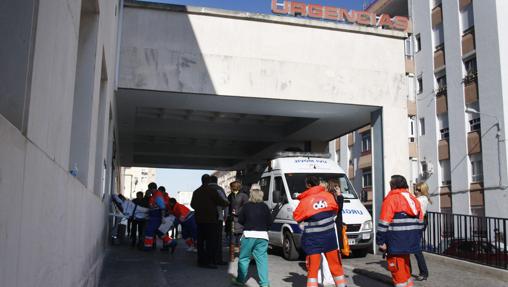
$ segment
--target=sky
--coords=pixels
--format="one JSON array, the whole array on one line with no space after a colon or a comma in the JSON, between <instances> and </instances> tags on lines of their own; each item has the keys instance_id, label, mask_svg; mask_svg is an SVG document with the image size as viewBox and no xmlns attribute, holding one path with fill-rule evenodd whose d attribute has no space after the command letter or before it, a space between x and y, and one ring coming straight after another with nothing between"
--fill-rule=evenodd
<instances>
[{"instance_id":1,"label":"sky","mask_svg":"<svg viewBox=\"0 0 508 287\"><path fill-rule=\"evenodd\" d=\"M271 0L140 0L142 1L177 4L195 6L218 8L229 10L233 10L260 13L271 14ZM363 0L297 0L300 2L325 5L358 10L363 10ZM366 0L367 4L373 0ZM282 3L282 0L278 1Z\"/></svg>"},{"instance_id":2,"label":"sky","mask_svg":"<svg viewBox=\"0 0 508 287\"><path fill-rule=\"evenodd\" d=\"M189 170L167 169L157 169L156 178L157 184L164 186L170 195L175 196L178 191L193 191L201 184L200 179L205 172L209 174L214 171L208 170ZM250 12L258 13L271 14L271 0L141 0L148 2L154 2L196 6L207 7ZM308 3L326 5L350 9L357 10L362 10L364 0L299 0L299 1Z\"/></svg>"},{"instance_id":3,"label":"sky","mask_svg":"<svg viewBox=\"0 0 508 287\"><path fill-rule=\"evenodd\" d=\"M179 191L193 191L201 185L201 176L206 173L207 174L211 174L214 170L196 170L174 169L164 169L158 168L156 171L156 183L160 186L164 186L171 197L172 196L176 196Z\"/></svg>"}]
</instances>

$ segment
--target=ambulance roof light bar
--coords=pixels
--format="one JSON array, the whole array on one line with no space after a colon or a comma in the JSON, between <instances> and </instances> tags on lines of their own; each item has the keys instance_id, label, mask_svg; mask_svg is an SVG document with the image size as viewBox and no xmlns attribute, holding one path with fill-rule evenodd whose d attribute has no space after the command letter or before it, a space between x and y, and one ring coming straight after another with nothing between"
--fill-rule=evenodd
<instances>
[{"instance_id":1,"label":"ambulance roof light bar","mask_svg":"<svg viewBox=\"0 0 508 287\"><path fill-rule=\"evenodd\" d=\"M276 158L298 157L317 158L331 158L331 154L329 153L323 153L303 152L298 152L288 151L284 151L282 152L278 152L275 154L275 158Z\"/></svg>"}]
</instances>

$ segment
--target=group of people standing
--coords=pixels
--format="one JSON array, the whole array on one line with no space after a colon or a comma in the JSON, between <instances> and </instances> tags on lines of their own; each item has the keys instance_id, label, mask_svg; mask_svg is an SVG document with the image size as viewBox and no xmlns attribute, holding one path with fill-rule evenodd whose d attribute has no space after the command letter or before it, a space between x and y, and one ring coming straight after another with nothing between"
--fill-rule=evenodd
<instances>
[{"instance_id":1,"label":"group of people standing","mask_svg":"<svg viewBox=\"0 0 508 287\"><path fill-rule=\"evenodd\" d=\"M248 192L241 192L241 183L237 181L230 184L231 192L227 197L223 188L218 185L216 176L202 175L202 185L194 191L191 203L192 211L167 195L164 187L151 183L146 194L139 193L133 201L135 209L130 212L133 225L132 245L144 235L143 246L146 251L153 248L155 236L160 237L163 243L162 250L174 249L176 243L162 227L170 219L169 226L180 224L190 251L197 246L197 263L199 267L214 269L219 265L227 264L223 257L223 227L226 226L225 233L238 255L238 275L233 281L234 285L243 286L247 279L248 266L253 258L256 263L260 286L269 286L268 261L268 231L273 221L271 212L263 200L263 192L258 184L253 184ZM301 247L306 256L308 287L318 287L318 271L326 265L333 277L333 282L336 287L345 287L346 283L341 256L344 245L342 241L342 210L344 199L341 194L339 182L333 180L323 183L315 176L307 176L305 180L306 190L297 197L299 203L293 214L293 218L298 222L302 230ZM410 192L406 179L399 175L393 175L390 182L391 189L383 202L376 237L379 248L386 256L389 270L392 275L394 285L398 287L413 287L409 254L415 254L420 272L416 280L426 280L429 274L421 250L421 236L426 224L424 220L427 206L431 202L428 193L428 186L423 182L416 186L416 196Z\"/></svg>"}]
</instances>

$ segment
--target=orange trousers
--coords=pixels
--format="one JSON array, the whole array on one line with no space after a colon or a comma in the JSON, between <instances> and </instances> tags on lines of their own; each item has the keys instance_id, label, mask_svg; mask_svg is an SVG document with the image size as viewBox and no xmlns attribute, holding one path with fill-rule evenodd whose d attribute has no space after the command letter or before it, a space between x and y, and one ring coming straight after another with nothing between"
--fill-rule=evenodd
<instances>
[{"instance_id":1,"label":"orange trousers","mask_svg":"<svg viewBox=\"0 0 508 287\"><path fill-rule=\"evenodd\" d=\"M330 270L335 282L335 286L340 287L346 287L346 281L344 275L344 271L342 265L341 259L337 250L333 250L326 253L325 254ZM307 256L306 259L308 273L307 280L307 287L318 287L318 274L321 263L321 254L313 254Z\"/></svg>"},{"instance_id":2,"label":"orange trousers","mask_svg":"<svg viewBox=\"0 0 508 287\"><path fill-rule=\"evenodd\" d=\"M391 273L394 284L394 286L399 287L409 287L413 286L413 282L411 278L410 256L408 253L403 255L390 255L387 257L388 269Z\"/></svg>"}]
</instances>

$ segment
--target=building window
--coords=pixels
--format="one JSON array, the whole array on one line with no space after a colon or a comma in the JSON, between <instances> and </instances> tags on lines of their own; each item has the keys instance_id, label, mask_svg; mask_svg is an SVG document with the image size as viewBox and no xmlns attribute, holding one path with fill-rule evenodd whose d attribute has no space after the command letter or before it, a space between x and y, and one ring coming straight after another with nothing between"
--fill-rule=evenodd
<instances>
[{"instance_id":1,"label":"building window","mask_svg":"<svg viewBox=\"0 0 508 287\"><path fill-rule=\"evenodd\" d=\"M425 120L424 118L420 118L419 121L419 126L420 136L424 136L425 134Z\"/></svg>"},{"instance_id":2,"label":"building window","mask_svg":"<svg viewBox=\"0 0 508 287\"><path fill-rule=\"evenodd\" d=\"M481 127L480 117L480 113L468 113L470 112L466 113L466 124L469 128L468 132L479 131ZM473 110L479 111L479 103L477 100L476 102L469 104L466 105L466 108L469 108Z\"/></svg>"},{"instance_id":3,"label":"building window","mask_svg":"<svg viewBox=\"0 0 508 287\"><path fill-rule=\"evenodd\" d=\"M476 118L469 120L470 132L477 131L479 131L481 128L481 124L479 116L478 118Z\"/></svg>"},{"instance_id":4,"label":"building window","mask_svg":"<svg viewBox=\"0 0 508 287\"><path fill-rule=\"evenodd\" d=\"M443 113L438 116L438 122L440 134L440 138L441 140L445 140L449 138L449 128L448 117L447 113Z\"/></svg>"},{"instance_id":5,"label":"building window","mask_svg":"<svg viewBox=\"0 0 508 287\"><path fill-rule=\"evenodd\" d=\"M414 52L416 53L420 51L421 51L421 36L422 35L418 34L414 36L415 41L414 39L415 44L414 47Z\"/></svg>"},{"instance_id":6,"label":"building window","mask_svg":"<svg viewBox=\"0 0 508 287\"><path fill-rule=\"evenodd\" d=\"M447 88L446 75L447 74L443 73L435 76L436 78L436 83L437 87L436 92L436 96L446 95Z\"/></svg>"},{"instance_id":7,"label":"building window","mask_svg":"<svg viewBox=\"0 0 508 287\"><path fill-rule=\"evenodd\" d=\"M451 177L450 160L441 160L440 162L439 160L440 169L440 173L439 178L440 176L440 182L441 186L447 186L451 184Z\"/></svg>"},{"instance_id":8,"label":"building window","mask_svg":"<svg viewBox=\"0 0 508 287\"><path fill-rule=\"evenodd\" d=\"M419 76L417 79L417 94L421 94L423 91L423 81L422 76Z\"/></svg>"},{"instance_id":9,"label":"building window","mask_svg":"<svg viewBox=\"0 0 508 287\"><path fill-rule=\"evenodd\" d=\"M482 158L481 154L475 154L470 156L471 170L471 182L482 182L483 180L483 175Z\"/></svg>"},{"instance_id":10,"label":"building window","mask_svg":"<svg viewBox=\"0 0 508 287\"><path fill-rule=\"evenodd\" d=\"M410 116L408 119L408 125L409 141L411 142L415 142L416 134L416 117L414 116Z\"/></svg>"},{"instance_id":11,"label":"building window","mask_svg":"<svg viewBox=\"0 0 508 287\"><path fill-rule=\"evenodd\" d=\"M369 152L371 149L371 143L370 132L366 132L366 133L361 134L362 141L361 146L361 151L364 152Z\"/></svg>"},{"instance_id":12,"label":"building window","mask_svg":"<svg viewBox=\"0 0 508 287\"><path fill-rule=\"evenodd\" d=\"M405 46L405 55L408 57L412 57L414 54L414 42L412 38L411 37L404 40L406 41L404 42Z\"/></svg>"},{"instance_id":13,"label":"building window","mask_svg":"<svg viewBox=\"0 0 508 287\"><path fill-rule=\"evenodd\" d=\"M464 61L464 66L466 74L466 76L473 75L477 74L477 66L476 57L472 57L474 58L470 58Z\"/></svg>"},{"instance_id":14,"label":"building window","mask_svg":"<svg viewBox=\"0 0 508 287\"><path fill-rule=\"evenodd\" d=\"M435 50L437 50L441 48L441 47L444 43L444 33L443 24L441 23L433 28L432 35L433 33L433 38Z\"/></svg>"},{"instance_id":15,"label":"building window","mask_svg":"<svg viewBox=\"0 0 508 287\"><path fill-rule=\"evenodd\" d=\"M362 171L362 188L365 188L372 187L372 174L371 169L365 169L363 170Z\"/></svg>"},{"instance_id":16,"label":"building window","mask_svg":"<svg viewBox=\"0 0 508 287\"><path fill-rule=\"evenodd\" d=\"M463 32L467 30L473 26L474 24L474 18L473 7L472 3L469 3L469 4L461 8L460 14L461 28Z\"/></svg>"},{"instance_id":17,"label":"building window","mask_svg":"<svg viewBox=\"0 0 508 287\"><path fill-rule=\"evenodd\" d=\"M449 139L449 128L444 128L440 129L440 139L442 140Z\"/></svg>"}]
</instances>

